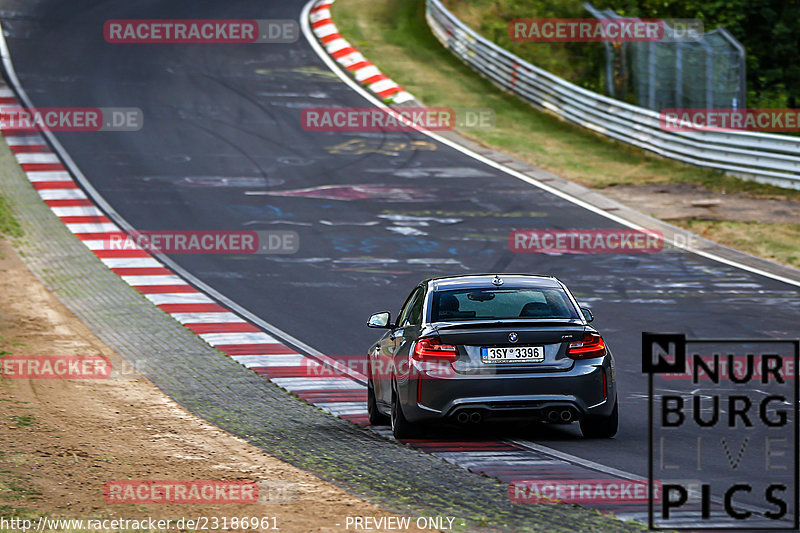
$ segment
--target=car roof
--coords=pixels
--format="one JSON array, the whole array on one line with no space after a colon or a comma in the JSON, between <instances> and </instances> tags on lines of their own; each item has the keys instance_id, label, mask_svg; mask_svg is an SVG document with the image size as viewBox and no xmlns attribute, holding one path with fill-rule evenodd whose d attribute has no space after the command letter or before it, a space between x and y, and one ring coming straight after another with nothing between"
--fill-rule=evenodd
<instances>
[{"instance_id":1,"label":"car roof","mask_svg":"<svg viewBox=\"0 0 800 533\"><path fill-rule=\"evenodd\" d=\"M550 276L523 274L476 274L474 275L466 275L432 278L427 280L428 285L433 291L464 289L485 288L561 288L562 284L557 278ZM493 283L497 276L504 282L500 286Z\"/></svg>"}]
</instances>

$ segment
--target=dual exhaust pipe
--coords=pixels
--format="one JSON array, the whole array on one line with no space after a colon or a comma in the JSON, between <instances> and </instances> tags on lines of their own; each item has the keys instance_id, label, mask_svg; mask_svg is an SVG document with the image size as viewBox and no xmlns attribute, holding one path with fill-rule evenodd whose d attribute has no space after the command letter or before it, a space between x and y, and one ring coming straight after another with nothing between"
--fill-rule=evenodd
<instances>
[{"instance_id":1,"label":"dual exhaust pipe","mask_svg":"<svg viewBox=\"0 0 800 533\"><path fill-rule=\"evenodd\" d=\"M547 411L546 415L546 419L550 422L555 423L567 423L572 422L574 418L573 413L571 409L561 408L554 408Z\"/></svg>"},{"instance_id":2,"label":"dual exhaust pipe","mask_svg":"<svg viewBox=\"0 0 800 533\"><path fill-rule=\"evenodd\" d=\"M477 411L460 411L456 416L456 421L460 424L465 424L470 423L477 424L482 421L482 416L481 412Z\"/></svg>"},{"instance_id":3,"label":"dual exhaust pipe","mask_svg":"<svg viewBox=\"0 0 800 533\"><path fill-rule=\"evenodd\" d=\"M545 419L552 423L569 423L577 419L572 409L568 408L552 408L545 411ZM455 416L455 420L460 424L464 425L469 423L476 424L482 422L483 416L481 412L477 410L470 411L468 410L461 410Z\"/></svg>"}]
</instances>

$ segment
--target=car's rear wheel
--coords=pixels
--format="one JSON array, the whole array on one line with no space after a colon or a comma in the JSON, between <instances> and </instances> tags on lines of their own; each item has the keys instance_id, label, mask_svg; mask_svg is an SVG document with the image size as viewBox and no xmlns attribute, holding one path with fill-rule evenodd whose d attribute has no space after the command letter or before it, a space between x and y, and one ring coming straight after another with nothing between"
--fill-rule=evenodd
<instances>
[{"instance_id":1,"label":"car's rear wheel","mask_svg":"<svg viewBox=\"0 0 800 533\"><path fill-rule=\"evenodd\" d=\"M393 384L392 390L391 413L390 419L393 436L397 439L403 439L412 438L418 434L418 426L408 421L403 414L395 384Z\"/></svg>"},{"instance_id":2,"label":"car's rear wheel","mask_svg":"<svg viewBox=\"0 0 800 533\"><path fill-rule=\"evenodd\" d=\"M367 391L368 395L367 402L369 425L386 425L390 423L389 418L378 410L376 398L374 390L374 386L371 380L368 380Z\"/></svg>"},{"instance_id":3,"label":"car's rear wheel","mask_svg":"<svg viewBox=\"0 0 800 533\"><path fill-rule=\"evenodd\" d=\"M580 422L580 426L584 437L589 438L610 438L615 436L618 430L618 403L615 398L615 404L612 413L608 416L585 416Z\"/></svg>"}]
</instances>

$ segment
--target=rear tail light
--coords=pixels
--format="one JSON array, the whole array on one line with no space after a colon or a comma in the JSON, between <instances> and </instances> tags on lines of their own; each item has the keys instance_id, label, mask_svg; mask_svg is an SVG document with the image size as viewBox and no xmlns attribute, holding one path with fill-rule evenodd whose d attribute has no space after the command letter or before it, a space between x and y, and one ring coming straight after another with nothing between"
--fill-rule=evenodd
<instances>
[{"instance_id":1,"label":"rear tail light","mask_svg":"<svg viewBox=\"0 0 800 533\"><path fill-rule=\"evenodd\" d=\"M455 346L441 344L439 337L421 338L416 342L412 356L414 360L423 361L433 359L443 359L451 361L455 361L457 354L457 350Z\"/></svg>"},{"instance_id":2,"label":"rear tail light","mask_svg":"<svg viewBox=\"0 0 800 533\"><path fill-rule=\"evenodd\" d=\"M567 352L567 356L573 359L584 359L598 357L606 355L606 349L605 344L601 336L595 333L585 333L581 341L571 342Z\"/></svg>"}]
</instances>

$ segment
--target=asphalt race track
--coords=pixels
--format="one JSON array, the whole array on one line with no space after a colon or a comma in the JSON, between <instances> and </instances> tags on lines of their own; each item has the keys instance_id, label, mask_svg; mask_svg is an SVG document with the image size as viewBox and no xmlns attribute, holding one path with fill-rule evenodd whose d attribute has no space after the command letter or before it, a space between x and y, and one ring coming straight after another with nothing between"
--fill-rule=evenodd
<instances>
[{"instance_id":1,"label":"asphalt race track","mask_svg":"<svg viewBox=\"0 0 800 533\"><path fill-rule=\"evenodd\" d=\"M13 61L22 85L37 107L134 107L142 109L145 126L138 132L60 132L55 135L103 198L138 230L293 230L300 235L300 251L292 255L173 255L177 264L245 309L332 358L347 359L363 354L377 335L363 326L369 313L385 310L396 312L412 287L424 277L465 273L518 272L552 274L562 279L597 316L596 324L617 356L622 419L618 437L609 441L582 440L577 426L524 436L556 450L643 476L647 474L647 383L641 367L641 332L646 331L684 332L689 337L797 338L800 315L798 288L685 252L626 254L517 254L508 249L508 233L514 228L619 228L618 224L485 165L419 133L309 132L300 127L303 108L337 106L365 107L370 104L332 74L303 37L293 44L108 44L99 30L107 19L298 19L305 3L299 0L40 1L2 0L1 17ZM719 453L707 466L712 471L729 460ZM754 469L739 474L757 479L765 474ZM691 449L694 437L687 433L681 444Z\"/></svg>"}]
</instances>

